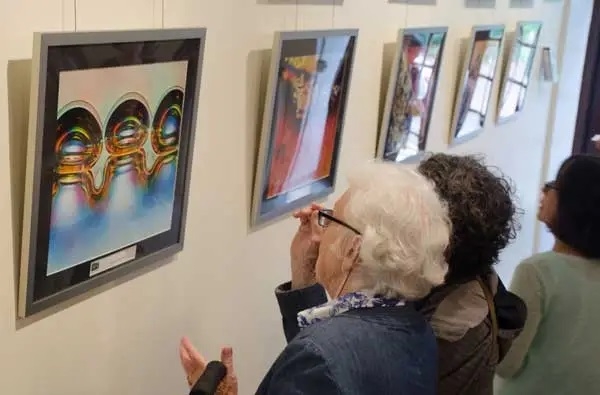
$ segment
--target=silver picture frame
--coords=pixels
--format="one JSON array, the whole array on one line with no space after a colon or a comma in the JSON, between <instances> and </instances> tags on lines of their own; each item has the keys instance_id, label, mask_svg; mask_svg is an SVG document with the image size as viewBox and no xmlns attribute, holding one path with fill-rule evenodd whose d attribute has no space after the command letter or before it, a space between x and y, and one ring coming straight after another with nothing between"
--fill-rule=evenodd
<instances>
[{"instance_id":1,"label":"silver picture frame","mask_svg":"<svg viewBox=\"0 0 600 395\"><path fill-rule=\"evenodd\" d=\"M502 23L495 25L478 25L473 27L461 72L454 107L449 139L450 147L465 142L478 136L484 129L488 116L492 94L497 76L503 49L505 27ZM478 109L473 109L474 99L479 105Z\"/></svg>"},{"instance_id":2,"label":"silver picture frame","mask_svg":"<svg viewBox=\"0 0 600 395\"><path fill-rule=\"evenodd\" d=\"M504 69L499 95L496 116L496 124L502 124L514 120L524 110L535 58L538 51L539 40L543 24L541 21L521 21L517 23L517 28L512 39L512 44L509 51Z\"/></svg>"},{"instance_id":3,"label":"silver picture frame","mask_svg":"<svg viewBox=\"0 0 600 395\"><path fill-rule=\"evenodd\" d=\"M132 276L143 268L155 267L166 262L166 258L175 254L183 249L194 141L206 35L206 28L86 32L52 33L35 33L33 50L27 158L17 316L25 318L64 303L125 276ZM172 228L164 232L81 263L49 275L48 268L52 203L55 177L59 160L54 150L57 144L60 79L62 71L85 71L179 61L187 63L180 73L185 75L185 81L180 90L183 102L177 130L175 153L177 165L173 197ZM107 138L103 131L101 138L103 150ZM89 87L93 90L94 86L91 81ZM105 80L100 84L111 84Z\"/></svg>"},{"instance_id":4,"label":"silver picture frame","mask_svg":"<svg viewBox=\"0 0 600 395\"><path fill-rule=\"evenodd\" d=\"M426 150L427 141L431 117L435 104L439 77L445 46L448 31L448 27L428 27L424 28L412 28L400 29L398 34L395 54L391 69L385 101L377 146L376 158L387 161L404 162L418 161ZM418 61L418 89L425 87L427 101L424 105L424 114L419 114L419 128L418 141L409 148L408 138L411 133L412 119L407 126L408 130L402 132L401 140L405 140L406 144L396 148L390 152L388 144L392 127L391 122L394 112L395 103L407 100L398 93L400 77L410 78L410 76L400 76L403 62L404 50L407 42L411 37L414 41L419 37L419 45L424 47L421 54L414 62ZM432 64L428 58L434 38L441 40ZM422 74L425 69L429 70L429 78L425 84L422 80ZM400 116L404 118L413 118L406 116L402 110ZM402 109L409 104L401 103ZM425 116L425 122L421 122Z\"/></svg>"},{"instance_id":5,"label":"silver picture frame","mask_svg":"<svg viewBox=\"0 0 600 395\"><path fill-rule=\"evenodd\" d=\"M337 177L339 154L342 140L348 95L350 88L359 29L334 29L330 30L279 32L275 34L272 52L261 134L255 171L250 224L251 229L263 226L294 210L326 197L334 191ZM341 77L340 85L332 85L331 89L338 88L336 94L339 111L336 115L335 134L328 175L322 179L314 179L274 195L268 192L270 183L276 123L283 115L277 114L279 85L283 71L282 58L288 53L290 58L314 56L320 64L323 54L310 52L316 50L317 42L322 52L327 42L338 43L340 47L334 50L340 57L336 77ZM302 116L302 125L306 126L311 115L307 113L306 117ZM327 92L329 101L333 95ZM311 92L309 97L315 96ZM313 106L311 101L308 105Z\"/></svg>"}]
</instances>

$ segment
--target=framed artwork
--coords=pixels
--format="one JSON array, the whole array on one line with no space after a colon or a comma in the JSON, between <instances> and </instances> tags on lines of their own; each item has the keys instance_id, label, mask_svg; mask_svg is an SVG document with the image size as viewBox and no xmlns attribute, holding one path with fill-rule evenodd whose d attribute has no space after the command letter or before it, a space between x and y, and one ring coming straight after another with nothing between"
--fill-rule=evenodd
<instances>
[{"instance_id":1,"label":"framed artwork","mask_svg":"<svg viewBox=\"0 0 600 395\"><path fill-rule=\"evenodd\" d=\"M419 156L425 149L432 110L435 99L438 77L447 31L446 26L437 28L413 29L400 30L398 38L398 47L393 65L389 83L378 145L377 157L387 161L402 162Z\"/></svg>"},{"instance_id":2,"label":"framed artwork","mask_svg":"<svg viewBox=\"0 0 600 395\"><path fill-rule=\"evenodd\" d=\"M463 69L456 100L451 131L451 143L456 144L472 138L483 130L489 107L489 103L497 71L498 60L500 56L504 33L504 25L495 25L491 26L475 26L472 33L465 63Z\"/></svg>"},{"instance_id":3,"label":"framed artwork","mask_svg":"<svg viewBox=\"0 0 600 395\"><path fill-rule=\"evenodd\" d=\"M506 67L500 92L498 107L497 122L500 123L510 120L523 110L532 70L534 60L537 49L540 34L542 26L542 22L520 22L518 24L513 43Z\"/></svg>"},{"instance_id":4,"label":"framed artwork","mask_svg":"<svg viewBox=\"0 0 600 395\"><path fill-rule=\"evenodd\" d=\"M251 226L257 226L328 195L334 190L339 152L343 129L346 104L351 77L358 30L329 30L323 31L281 32L275 36L259 152L254 187Z\"/></svg>"},{"instance_id":5,"label":"framed artwork","mask_svg":"<svg viewBox=\"0 0 600 395\"><path fill-rule=\"evenodd\" d=\"M206 29L198 29L65 33L39 33L35 35L32 68L32 91L26 179L18 315L22 317L34 314L179 251L183 248L188 193Z\"/></svg>"}]
</instances>

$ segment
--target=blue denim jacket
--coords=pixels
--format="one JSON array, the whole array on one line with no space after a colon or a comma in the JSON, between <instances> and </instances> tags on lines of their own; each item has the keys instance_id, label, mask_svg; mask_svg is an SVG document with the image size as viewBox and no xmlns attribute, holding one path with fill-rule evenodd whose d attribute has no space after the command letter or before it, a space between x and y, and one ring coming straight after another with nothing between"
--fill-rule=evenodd
<instances>
[{"instance_id":1,"label":"blue denim jacket","mask_svg":"<svg viewBox=\"0 0 600 395\"><path fill-rule=\"evenodd\" d=\"M256 393L262 395L298 395L303 394L326 395L332 394L357 395L391 395L395 394L412 395L432 395L436 394L437 370L437 349L435 336L424 318L410 306L378 307L354 309L312 325L299 332L296 324L294 333L286 333L289 343L270 369ZM292 295L287 295L288 312L299 310ZM310 305L310 300L304 293L302 301Z\"/></svg>"}]
</instances>

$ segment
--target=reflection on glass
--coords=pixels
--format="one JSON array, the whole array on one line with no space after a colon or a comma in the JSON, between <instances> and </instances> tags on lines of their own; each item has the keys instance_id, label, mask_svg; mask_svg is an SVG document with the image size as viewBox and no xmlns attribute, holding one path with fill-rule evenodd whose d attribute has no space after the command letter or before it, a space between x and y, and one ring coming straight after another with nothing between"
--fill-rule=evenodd
<instances>
[{"instance_id":1,"label":"reflection on glass","mask_svg":"<svg viewBox=\"0 0 600 395\"><path fill-rule=\"evenodd\" d=\"M416 29L404 31L401 36L396 76L390 78L390 89L393 93L387 97L389 101L386 106L387 111L382 128L382 135L380 143L380 155L387 161L401 161L414 156L425 149L429 123L434 98L439 66L446 34L446 29Z\"/></svg>"},{"instance_id":2,"label":"reflection on glass","mask_svg":"<svg viewBox=\"0 0 600 395\"><path fill-rule=\"evenodd\" d=\"M491 28L479 29L475 31L471 49L464 74L463 85L459 92L457 104L456 124L452 134L455 139L463 138L483 128L486 117L498 59L504 31L504 27L498 26Z\"/></svg>"},{"instance_id":3,"label":"reflection on glass","mask_svg":"<svg viewBox=\"0 0 600 395\"><path fill-rule=\"evenodd\" d=\"M500 121L515 115L523 109L535 54L541 29L541 23L533 22L519 23L514 43L507 67L499 102L498 119Z\"/></svg>"},{"instance_id":4,"label":"reflection on glass","mask_svg":"<svg viewBox=\"0 0 600 395\"><path fill-rule=\"evenodd\" d=\"M344 35L312 39L286 40L283 45L276 91L276 97L270 147L270 155L267 166L267 179L262 195L264 201L268 201L330 177L332 173L342 114L343 92L350 69L350 52L353 47L353 37Z\"/></svg>"}]
</instances>

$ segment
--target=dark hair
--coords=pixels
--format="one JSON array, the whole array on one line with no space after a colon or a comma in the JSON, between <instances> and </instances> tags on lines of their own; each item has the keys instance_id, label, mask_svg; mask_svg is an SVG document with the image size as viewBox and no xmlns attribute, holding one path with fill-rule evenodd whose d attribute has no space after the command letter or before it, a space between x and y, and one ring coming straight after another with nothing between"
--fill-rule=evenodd
<instances>
[{"instance_id":1,"label":"dark hair","mask_svg":"<svg viewBox=\"0 0 600 395\"><path fill-rule=\"evenodd\" d=\"M433 182L439 195L447 203L452 226L452 232L449 247L446 255L449 267L446 283L455 283L467 281L479 275L486 275L498 260L499 254L515 237L520 228L518 218L520 212L513 200L514 189L510 180L498 171L494 174L485 164L482 159L474 156L460 156L444 154L433 154L421 162L418 171Z\"/></svg>"},{"instance_id":2,"label":"dark hair","mask_svg":"<svg viewBox=\"0 0 600 395\"><path fill-rule=\"evenodd\" d=\"M568 245L587 258L596 259L600 258L600 158L589 155L574 155L565 160L559 169L554 188L558 196L557 203L556 217L549 227L556 238Z\"/></svg>"}]
</instances>

